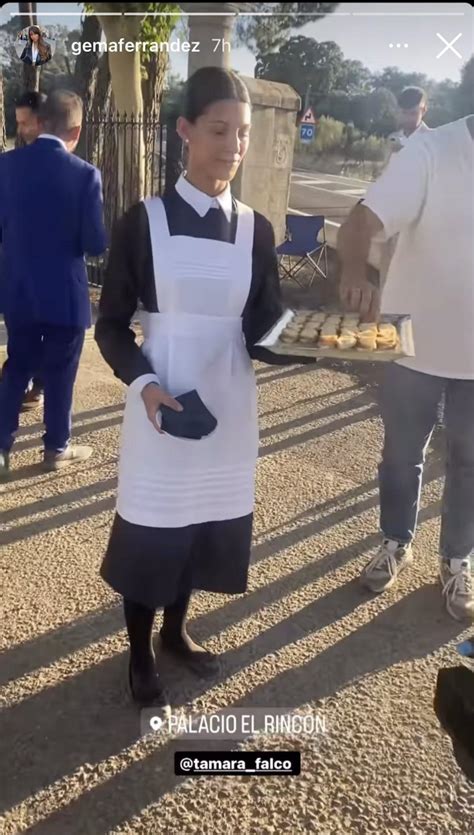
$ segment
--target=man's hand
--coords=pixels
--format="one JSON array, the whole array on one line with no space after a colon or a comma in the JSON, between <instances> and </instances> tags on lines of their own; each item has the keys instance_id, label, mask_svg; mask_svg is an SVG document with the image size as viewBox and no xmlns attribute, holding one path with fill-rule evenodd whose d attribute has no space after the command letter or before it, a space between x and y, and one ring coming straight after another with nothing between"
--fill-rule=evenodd
<instances>
[{"instance_id":1,"label":"man's hand","mask_svg":"<svg viewBox=\"0 0 474 835\"><path fill-rule=\"evenodd\" d=\"M341 301L345 309L351 312L357 312L360 314L362 321L372 322L377 321L380 313L380 291L369 281L365 275L354 275L345 271L341 277L339 292Z\"/></svg>"},{"instance_id":2,"label":"man's hand","mask_svg":"<svg viewBox=\"0 0 474 835\"><path fill-rule=\"evenodd\" d=\"M380 291L368 281L367 274L371 239L384 228L379 218L363 204L355 206L345 223L341 227L338 234L338 250L342 265L342 271L339 294L343 305L352 312L358 312L364 321L376 321L380 311Z\"/></svg>"},{"instance_id":3,"label":"man's hand","mask_svg":"<svg viewBox=\"0 0 474 835\"><path fill-rule=\"evenodd\" d=\"M147 416L154 427L160 434L165 434L158 423L157 414L163 404L164 405L178 412L184 411L182 405L158 386L156 383L150 383L142 389L141 395L145 405Z\"/></svg>"}]
</instances>

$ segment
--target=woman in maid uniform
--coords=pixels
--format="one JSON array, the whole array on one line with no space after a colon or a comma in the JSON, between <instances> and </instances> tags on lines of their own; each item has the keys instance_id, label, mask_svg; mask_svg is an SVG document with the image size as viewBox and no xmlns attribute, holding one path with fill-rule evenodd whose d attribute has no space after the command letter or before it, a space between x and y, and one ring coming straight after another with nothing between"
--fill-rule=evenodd
<instances>
[{"instance_id":1,"label":"woman in maid uniform","mask_svg":"<svg viewBox=\"0 0 474 835\"><path fill-rule=\"evenodd\" d=\"M165 703L160 678L156 671L152 635L155 611L164 608L160 647L203 676L217 672L217 658L194 641L186 631L186 616L192 589L235 595L246 591L251 546L255 474L258 451L257 389L251 358L277 363L302 361L275 356L255 345L283 314L273 228L264 217L232 197L230 185L249 146L251 114L249 94L243 82L231 71L211 67L198 70L187 82L177 129L187 148L187 168L170 194L138 203L118 221L113 238L95 335L102 354L119 378L128 385L120 455L117 511L100 575L124 600L124 612L131 648L129 674L132 697L141 705ZM164 430L165 413L171 427L185 417L188 406L175 398L197 392L198 406L191 397L188 418L205 419L200 432L181 435ZM142 305L144 343L139 347L130 326L138 306ZM204 429L210 416L212 432Z\"/></svg>"}]
</instances>

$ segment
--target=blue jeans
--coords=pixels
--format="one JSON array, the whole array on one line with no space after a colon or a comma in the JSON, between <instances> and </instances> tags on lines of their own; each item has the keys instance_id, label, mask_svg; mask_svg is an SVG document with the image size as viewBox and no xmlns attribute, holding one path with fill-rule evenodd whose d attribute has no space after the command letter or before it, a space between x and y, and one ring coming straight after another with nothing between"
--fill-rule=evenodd
<instances>
[{"instance_id":1,"label":"blue jeans","mask_svg":"<svg viewBox=\"0 0 474 835\"><path fill-rule=\"evenodd\" d=\"M14 324L8 320L8 358L0 386L0 450L7 452L11 451L19 422L19 416L26 388L37 369L38 357L41 356L42 382L44 386L44 420L46 432L43 438L45 450L60 452L65 451L70 439L73 389L83 345L85 332L82 328L32 324Z\"/></svg>"},{"instance_id":2,"label":"blue jeans","mask_svg":"<svg viewBox=\"0 0 474 835\"><path fill-rule=\"evenodd\" d=\"M444 424L447 442L446 475L442 503L440 554L445 559L469 557L474 551L474 380L447 379L424 374L390 363L386 368L380 391L380 403L385 432L385 438L382 459L379 470L380 508L380 526L385 537L403 543L410 543L415 537L425 456L434 428L438 421L438 408L444 394Z\"/></svg>"}]
</instances>

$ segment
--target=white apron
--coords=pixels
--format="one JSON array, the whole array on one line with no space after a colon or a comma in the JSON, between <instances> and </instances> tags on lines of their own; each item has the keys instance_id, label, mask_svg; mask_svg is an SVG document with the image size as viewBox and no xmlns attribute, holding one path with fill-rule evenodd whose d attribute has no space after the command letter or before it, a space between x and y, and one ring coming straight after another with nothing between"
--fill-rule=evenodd
<instances>
[{"instance_id":1,"label":"white apron","mask_svg":"<svg viewBox=\"0 0 474 835\"><path fill-rule=\"evenodd\" d=\"M241 316L249 294L252 276L252 253L254 230L254 213L249 207L237 202L238 217L235 243L170 235L164 205L159 197L145 201L149 222L159 313L145 313L141 319L145 340L142 348L165 390L174 397L195 389L218 422L216 430L209 436L200 440L179 439L158 433L148 420L141 394L132 387L128 392L122 432L117 508L119 515L128 522L149 527L180 527L192 524L237 518L253 512L255 471L258 451L257 389L253 367L244 342Z\"/></svg>"}]
</instances>

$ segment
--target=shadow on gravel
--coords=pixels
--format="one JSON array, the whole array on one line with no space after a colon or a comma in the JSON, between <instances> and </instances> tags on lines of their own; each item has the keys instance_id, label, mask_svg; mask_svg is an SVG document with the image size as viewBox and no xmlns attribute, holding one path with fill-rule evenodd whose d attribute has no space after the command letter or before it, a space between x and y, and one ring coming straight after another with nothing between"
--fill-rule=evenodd
<instances>
[{"instance_id":1,"label":"shadow on gravel","mask_svg":"<svg viewBox=\"0 0 474 835\"><path fill-rule=\"evenodd\" d=\"M104 406L74 414L72 418L73 425L88 420L93 420L107 415L114 414L118 412L123 413L124 407L123 403L119 403L108 406ZM41 433L44 427L42 422L37 422L32 424L24 425L20 428L17 434L17 438L34 433Z\"/></svg>"},{"instance_id":2,"label":"shadow on gravel","mask_svg":"<svg viewBox=\"0 0 474 835\"><path fill-rule=\"evenodd\" d=\"M111 478L81 487L0 513L0 524L10 524L40 513L53 512L51 516L31 521L2 532L0 541L4 545L11 544L48 531L115 509L115 497L98 499L99 494L116 489L116 478ZM333 417L343 410L352 412L325 424L260 447L259 454L260 458L294 447L365 420L377 417L378 411L367 394L363 392L341 403L333 404L304 417L286 421L261 431L261 439L265 440L273 436L306 426L316 420ZM12 472L10 484L28 479L41 473L40 465L30 465ZM56 513L54 511L73 502L84 501L94 499L91 503ZM74 433L76 437L82 433L90 433L91 427L87 424ZM36 446L36 440L28 440L18 446ZM104 428L104 423L92 424L92 428ZM107 422L107 426L120 422L121 418Z\"/></svg>"},{"instance_id":3,"label":"shadow on gravel","mask_svg":"<svg viewBox=\"0 0 474 835\"><path fill-rule=\"evenodd\" d=\"M362 392L347 399L323 408L311 413L267 428L260 431L260 439L264 440L269 437L297 428L304 426L317 420L339 415L341 411L346 412L363 409L367 412L367 407L373 407L373 399L364 392Z\"/></svg>"},{"instance_id":4,"label":"shadow on gravel","mask_svg":"<svg viewBox=\"0 0 474 835\"><path fill-rule=\"evenodd\" d=\"M104 429L108 429L122 424L123 418L122 412L115 417L102 420L95 420L73 428L73 441L85 435ZM18 452L38 447L41 443L41 437L38 433L39 436L18 441L14 447L13 452Z\"/></svg>"},{"instance_id":5,"label":"shadow on gravel","mask_svg":"<svg viewBox=\"0 0 474 835\"><path fill-rule=\"evenodd\" d=\"M11 544L22 541L34 536L72 524L76 524L82 520L89 519L102 513L114 511L116 500L114 496L102 499L93 501L92 503L70 509L56 514L52 516L30 522L3 532L1 535L1 544L5 546ZM59 500L56 505L59 506L64 503ZM96 494L92 493L91 496Z\"/></svg>"},{"instance_id":6,"label":"shadow on gravel","mask_svg":"<svg viewBox=\"0 0 474 835\"><path fill-rule=\"evenodd\" d=\"M0 686L42 667L51 664L65 656L124 627L120 606L86 615L74 622L0 653ZM378 482L374 479L324 502L317 504L286 521L284 525L266 530L260 536L261 542L253 546L251 564L256 565L263 560L270 559L285 550L328 529L377 506L379 497L375 494L360 498L376 488ZM322 575L327 571L341 567L346 560L369 549L378 541L378 533L350 547L320 560L315 555L315 561L309 566L257 591L230 600L220 609L198 620L199 624L218 615L222 620L220 630L259 610L261 606L276 600L280 594L288 593ZM432 457L426 464L424 481L426 485L440 477L442 470L441 463ZM109 490L114 478L64 494L72 502L84 491L97 493L101 488ZM438 515L439 508L437 503L430 506L434 516ZM8 511L1 517L12 517L16 510ZM317 514L327 514L322 518L305 520ZM340 508L341 503L352 502L346 507ZM200 637L210 637L211 631ZM345 555L342 563L339 557ZM279 591L275 597L275 587Z\"/></svg>"},{"instance_id":7,"label":"shadow on gravel","mask_svg":"<svg viewBox=\"0 0 474 835\"><path fill-rule=\"evenodd\" d=\"M324 436L366 420L378 417L379 413L376 406L362 409L354 415L346 415L322 426L297 434L265 446L260 447L259 458L261 458L296 447ZM291 422L294 426L303 425L314 421L313 417L300 419ZM273 428L272 435L276 433L277 429ZM335 411L334 407L330 408Z\"/></svg>"},{"instance_id":8,"label":"shadow on gravel","mask_svg":"<svg viewBox=\"0 0 474 835\"><path fill-rule=\"evenodd\" d=\"M42 667L48 667L67 655L83 649L89 645L116 632L124 627L122 609L121 605L114 605L107 609L101 609L85 615L77 619L73 622L54 629L10 649L0 652L0 686L4 686L9 682L26 675Z\"/></svg>"},{"instance_id":9,"label":"shadow on gravel","mask_svg":"<svg viewBox=\"0 0 474 835\"><path fill-rule=\"evenodd\" d=\"M286 379L311 373L317 373L318 368L311 365L304 365L292 366L284 368L281 367L268 365L263 369L258 369L256 373L257 381L257 385L261 385L268 382L279 382Z\"/></svg>"},{"instance_id":10,"label":"shadow on gravel","mask_svg":"<svg viewBox=\"0 0 474 835\"><path fill-rule=\"evenodd\" d=\"M313 537L332 527L378 506L378 493L358 500L358 495L364 495L366 491L376 486L376 481L354 489L345 494L340 494L334 501L336 509L323 517L301 524L303 518L314 513L320 514L322 510L329 509L333 503L332 500L308 510L285 523L285 530L295 523L299 525L292 530L286 530L280 534L255 546L252 553L252 561L253 565L303 541ZM431 465L426 467L424 482L425 486L431 482L436 480L442 475L442 468L439 461L434 461ZM336 506L349 497L354 498L355 502L344 509ZM435 516L439 514L439 506L437 502L432 506L436 508ZM278 532L278 528L272 531Z\"/></svg>"},{"instance_id":11,"label":"shadow on gravel","mask_svg":"<svg viewBox=\"0 0 474 835\"><path fill-rule=\"evenodd\" d=\"M139 723L136 713L131 709L125 687L126 655L118 655L39 693L2 712L0 719L0 739L14 756L1 756L2 807L4 811L28 798L47 784L51 784L87 763L96 763L118 754L139 739ZM416 603L404 613L401 601L373 620L381 625L375 631L376 647L368 635L354 650L333 648L322 653L330 658L330 675L317 656L309 666L286 673L245 695L244 705L277 706L279 693L286 707L332 694L348 684L352 678L431 651L461 630L440 615L439 593L434 604L425 588L416 593ZM198 700L210 687L225 681L254 662L338 620L365 603L367 596L352 582L313 603L222 656L221 676L213 682L202 682L160 662L173 706ZM180 782L172 775L171 754L180 743L171 743L142 762L131 762L125 773L83 795L34 831L80 833L105 830L84 828L86 820L100 819L101 825L112 827L139 811ZM253 592L225 603L222 608L192 620L192 635L204 641L292 591L355 558L378 541L374 534ZM123 627L120 610L113 608L3 654L2 661L16 677L28 668L27 658L34 659L34 669ZM436 516L439 510L436 502L421 512L420 522ZM272 553L285 546L278 538L273 543Z\"/></svg>"},{"instance_id":12,"label":"shadow on gravel","mask_svg":"<svg viewBox=\"0 0 474 835\"><path fill-rule=\"evenodd\" d=\"M287 405L278 407L265 412L260 413L260 419L275 414L286 411L295 406L300 406L304 404L316 403L317 402L325 399L337 397L341 395L356 391L360 392L360 386L356 384L344 388L340 388L334 391L327 392L310 397L293 400ZM337 402L339 402L341 406L345 403L345 399Z\"/></svg>"},{"instance_id":13,"label":"shadow on gravel","mask_svg":"<svg viewBox=\"0 0 474 835\"><path fill-rule=\"evenodd\" d=\"M347 615L367 601L368 596L354 581L313 602L299 612L260 634L256 639L225 654L219 683L266 655L277 652L291 641L314 635L315 656L308 664L284 672L248 693L233 706L293 707L331 697L364 677L403 661L424 657L460 633L464 626L453 621L441 610L439 589L434 585L425 586L395 602L362 627L317 655L317 630ZM94 763L111 756L138 737L138 717L125 703L121 682L126 674L124 658L115 658L6 712L1 722L15 751L15 768L18 778L5 784L4 801L6 809L43 786L46 769L49 784L85 763ZM202 743L176 740L163 744L143 760L130 760L125 770L98 786L85 787L82 795L35 826L35 835L77 835L89 832L99 835L123 824L166 793L175 790L184 780L173 775L173 754L175 750L200 750ZM172 703L176 706L190 699L197 699L216 682L201 682L175 674L168 682ZM217 631L216 612L195 621L200 633ZM229 749L229 743L206 741L205 750ZM436 515L437 508L433 505L421 512L422 521ZM338 563L348 558L343 549L335 558ZM310 566L300 572L309 578ZM273 592L277 598L280 591L276 582ZM248 598L235 602L248 606ZM361 549L359 544L347 550Z\"/></svg>"}]
</instances>

